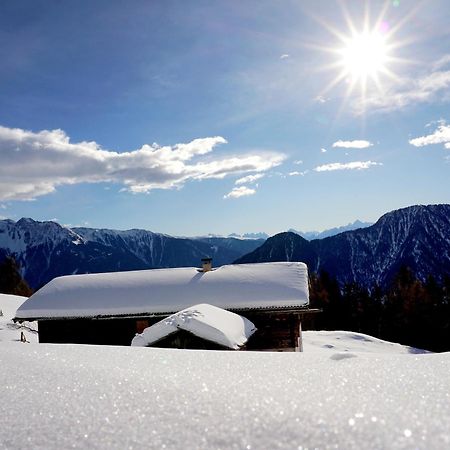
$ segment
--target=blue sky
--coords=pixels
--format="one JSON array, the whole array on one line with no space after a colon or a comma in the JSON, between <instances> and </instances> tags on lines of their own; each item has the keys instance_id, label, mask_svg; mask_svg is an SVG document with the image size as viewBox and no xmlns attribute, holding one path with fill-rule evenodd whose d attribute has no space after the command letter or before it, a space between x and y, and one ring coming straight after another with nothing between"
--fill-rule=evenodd
<instances>
[{"instance_id":1,"label":"blue sky","mask_svg":"<svg viewBox=\"0 0 450 450\"><path fill-rule=\"evenodd\" d=\"M359 220L374 221L386 211L415 204L449 203L450 139L450 6L446 0L340 1L138 1L18 1L0 3L0 216L15 219L25 216L40 220L56 219L62 224L125 229L144 228L176 235L265 231L271 234L288 229L319 230ZM354 54L355 45L363 45L362 52Z\"/></svg>"}]
</instances>

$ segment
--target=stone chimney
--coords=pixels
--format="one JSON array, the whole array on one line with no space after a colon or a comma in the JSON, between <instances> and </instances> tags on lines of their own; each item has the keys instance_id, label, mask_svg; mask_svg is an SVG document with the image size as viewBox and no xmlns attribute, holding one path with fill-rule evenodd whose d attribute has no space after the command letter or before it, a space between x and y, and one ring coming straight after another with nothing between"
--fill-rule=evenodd
<instances>
[{"instance_id":1,"label":"stone chimney","mask_svg":"<svg viewBox=\"0 0 450 450\"><path fill-rule=\"evenodd\" d=\"M212 270L212 258L203 258L201 259L202 265L202 272L208 272Z\"/></svg>"}]
</instances>

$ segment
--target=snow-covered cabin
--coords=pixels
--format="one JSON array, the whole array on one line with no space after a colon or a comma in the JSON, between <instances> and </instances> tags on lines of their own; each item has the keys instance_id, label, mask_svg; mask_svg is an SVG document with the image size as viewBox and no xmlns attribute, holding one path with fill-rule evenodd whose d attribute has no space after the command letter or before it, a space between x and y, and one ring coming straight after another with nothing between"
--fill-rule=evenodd
<instances>
[{"instance_id":1,"label":"snow-covered cabin","mask_svg":"<svg viewBox=\"0 0 450 450\"><path fill-rule=\"evenodd\" d=\"M206 303L242 315L254 323L258 330L247 344L247 349L264 350L301 350L301 321L305 315L315 311L309 309L308 274L306 264L299 262L276 262L272 263L229 265L210 270L191 268L178 268L64 276L54 279L34 294L17 310L15 321L38 321L39 342L123 345L129 345L135 334L166 317L197 304Z\"/></svg>"}]
</instances>

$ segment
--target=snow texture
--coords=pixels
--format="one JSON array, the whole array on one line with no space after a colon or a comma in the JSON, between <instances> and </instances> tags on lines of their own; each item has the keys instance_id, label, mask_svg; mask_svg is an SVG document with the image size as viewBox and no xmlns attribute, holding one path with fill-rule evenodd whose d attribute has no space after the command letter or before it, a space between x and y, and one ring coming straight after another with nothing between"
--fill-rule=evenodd
<instances>
[{"instance_id":1,"label":"snow texture","mask_svg":"<svg viewBox=\"0 0 450 450\"><path fill-rule=\"evenodd\" d=\"M372 336L360 333L345 331L303 331L303 350L308 353L312 352L317 353L342 352L355 352L391 354L413 354L430 353L429 351L394 343L376 338Z\"/></svg>"},{"instance_id":2,"label":"snow texture","mask_svg":"<svg viewBox=\"0 0 450 450\"><path fill-rule=\"evenodd\" d=\"M181 329L189 332L203 339L211 341L228 348L237 350L245 344L249 338L257 329L252 322L242 316L208 304L199 304L183 310L145 329L142 334L138 334L133 338L131 346L148 346L176 332Z\"/></svg>"},{"instance_id":3,"label":"snow texture","mask_svg":"<svg viewBox=\"0 0 450 450\"><path fill-rule=\"evenodd\" d=\"M153 313L174 313L198 303L207 303L225 309L296 307L307 306L309 301L307 268L305 264L297 262L280 262L276 263L229 265L220 267L209 272L200 272L195 268L162 269L98 274L73 275L56 278L34 294L19 309L15 317L26 319L54 317L89 317L103 315L115 315Z\"/></svg>"},{"instance_id":4,"label":"snow texture","mask_svg":"<svg viewBox=\"0 0 450 450\"><path fill-rule=\"evenodd\" d=\"M16 311L27 298L26 297L4 294L0 294L0 342L4 341L11 342L20 342L21 334L23 332L26 339L29 342L37 343L38 339L37 336L37 324L35 323L22 322L21 324L15 324L12 320L16 312Z\"/></svg>"},{"instance_id":5,"label":"snow texture","mask_svg":"<svg viewBox=\"0 0 450 450\"><path fill-rule=\"evenodd\" d=\"M1 424L0 429L0 449L36 449L57 450L65 448L96 449L303 449L446 449L450 447L450 353L434 354L413 354L414 350L355 333L343 332L305 332L305 353L236 352L204 351L125 347L43 344L24 344L3 338L8 330L0 329ZM0 309L11 308L10 296L0 296Z\"/></svg>"},{"instance_id":6,"label":"snow texture","mask_svg":"<svg viewBox=\"0 0 450 450\"><path fill-rule=\"evenodd\" d=\"M74 448L107 449L141 448L192 449L294 449L300 448L391 449L445 449L450 447L450 354L410 355L371 354L354 352L322 354L198 351L127 347L1 343L0 348L0 378L2 382L2 425L0 429L0 448L17 449L25 448L48 449Z\"/></svg>"}]
</instances>

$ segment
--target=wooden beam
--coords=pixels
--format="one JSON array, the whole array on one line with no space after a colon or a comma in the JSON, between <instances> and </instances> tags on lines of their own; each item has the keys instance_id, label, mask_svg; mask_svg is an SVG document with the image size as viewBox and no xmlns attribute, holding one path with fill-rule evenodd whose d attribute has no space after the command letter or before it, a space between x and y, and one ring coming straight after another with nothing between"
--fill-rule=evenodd
<instances>
[{"instance_id":1,"label":"wooden beam","mask_svg":"<svg viewBox=\"0 0 450 450\"><path fill-rule=\"evenodd\" d=\"M302 330L301 319L299 322L299 329L298 346L298 350L299 352L303 352L303 345Z\"/></svg>"}]
</instances>

